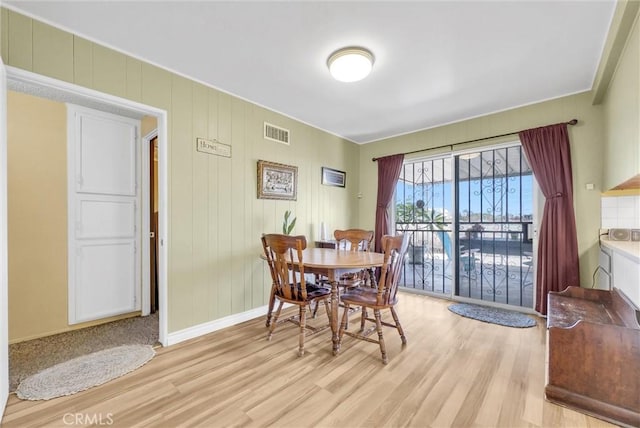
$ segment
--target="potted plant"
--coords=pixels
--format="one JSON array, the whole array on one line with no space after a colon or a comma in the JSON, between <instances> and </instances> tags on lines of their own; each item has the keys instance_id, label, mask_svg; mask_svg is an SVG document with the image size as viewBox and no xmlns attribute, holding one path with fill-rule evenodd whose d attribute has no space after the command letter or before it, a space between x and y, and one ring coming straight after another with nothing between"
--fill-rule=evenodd
<instances>
[{"instance_id":1,"label":"potted plant","mask_svg":"<svg viewBox=\"0 0 640 428\"><path fill-rule=\"evenodd\" d=\"M290 235L294 228L296 223L296 217L291 218L291 212L292 211L289 210L285 211L283 223L282 228L282 233L286 235Z\"/></svg>"},{"instance_id":2,"label":"potted plant","mask_svg":"<svg viewBox=\"0 0 640 428\"><path fill-rule=\"evenodd\" d=\"M431 209L424 210L424 201L417 201L414 208L399 211L405 216L404 220L416 224L423 225L423 231L426 233L431 232L427 239L433 239L433 235L438 235L446 233L444 223L446 219L444 213ZM427 248L422 240L419 242L412 242L408 252L409 256L407 261L411 264L423 264Z\"/></svg>"},{"instance_id":3,"label":"potted plant","mask_svg":"<svg viewBox=\"0 0 640 428\"><path fill-rule=\"evenodd\" d=\"M484 230L483 226L477 223L475 223L467 232L467 236L471 239L479 239L480 237L480 233Z\"/></svg>"}]
</instances>

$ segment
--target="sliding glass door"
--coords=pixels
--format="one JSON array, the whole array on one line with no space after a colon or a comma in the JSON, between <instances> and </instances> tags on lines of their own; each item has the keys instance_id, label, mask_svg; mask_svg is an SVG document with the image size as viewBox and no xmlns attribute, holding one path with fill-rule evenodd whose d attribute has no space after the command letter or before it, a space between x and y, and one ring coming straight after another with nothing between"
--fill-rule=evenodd
<instances>
[{"instance_id":1,"label":"sliding glass door","mask_svg":"<svg viewBox=\"0 0 640 428\"><path fill-rule=\"evenodd\" d=\"M453 259L452 246L449 239L452 232L452 171L450 158L440 158L407 163L403 167L395 194L396 208L395 212L396 228L412 235L403 274L403 286L411 289L446 295L450 295L455 285L451 263Z\"/></svg>"},{"instance_id":2,"label":"sliding glass door","mask_svg":"<svg viewBox=\"0 0 640 428\"><path fill-rule=\"evenodd\" d=\"M456 296L524 307L533 307L533 202L534 182L531 170L519 145L453 156L409 162L404 165L396 192L396 228L413 234L404 270L402 287L447 296Z\"/></svg>"},{"instance_id":3,"label":"sliding glass door","mask_svg":"<svg viewBox=\"0 0 640 428\"><path fill-rule=\"evenodd\" d=\"M460 274L457 279L455 295L526 307L533 307L533 253L532 249L533 219L533 174L519 145L461 155L455 157L456 185L456 230L457 256Z\"/></svg>"}]
</instances>

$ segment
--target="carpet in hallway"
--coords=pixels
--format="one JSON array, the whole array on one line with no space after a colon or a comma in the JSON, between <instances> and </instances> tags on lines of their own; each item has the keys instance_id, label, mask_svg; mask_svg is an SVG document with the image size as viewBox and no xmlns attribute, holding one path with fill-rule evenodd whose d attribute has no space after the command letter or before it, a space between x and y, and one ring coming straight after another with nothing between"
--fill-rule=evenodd
<instances>
[{"instance_id":1,"label":"carpet in hallway","mask_svg":"<svg viewBox=\"0 0 640 428\"><path fill-rule=\"evenodd\" d=\"M15 391L19 383L27 377L47 368L80 356L122 345L140 344L145 345L155 345L158 341L158 312L149 316L130 318L32 340L9 345L9 370L10 392Z\"/></svg>"}]
</instances>

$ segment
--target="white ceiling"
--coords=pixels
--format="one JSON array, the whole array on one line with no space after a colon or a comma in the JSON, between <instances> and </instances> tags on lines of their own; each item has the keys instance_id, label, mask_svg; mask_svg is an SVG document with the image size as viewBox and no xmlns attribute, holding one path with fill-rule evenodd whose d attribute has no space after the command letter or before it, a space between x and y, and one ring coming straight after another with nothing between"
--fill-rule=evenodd
<instances>
[{"instance_id":1,"label":"white ceiling","mask_svg":"<svg viewBox=\"0 0 640 428\"><path fill-rule=\"evenodd\" d=\"M364 143L591 89L615 6L615 0L531 1L336 2L316 1L283 2L91 1L4 1L7 7L176 72L355 142ZM331 79L326 66L327 57L336 49L352 45L364 46L374 53L376 59L371 76L357 83L341 83Z\"/></svg>"}]
</instances>

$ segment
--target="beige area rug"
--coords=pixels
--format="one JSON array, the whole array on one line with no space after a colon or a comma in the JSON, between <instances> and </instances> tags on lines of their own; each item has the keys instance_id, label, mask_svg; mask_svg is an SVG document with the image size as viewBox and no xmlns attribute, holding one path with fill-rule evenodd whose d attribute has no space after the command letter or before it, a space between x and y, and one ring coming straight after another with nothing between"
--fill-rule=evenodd
<instances>
[{"instance_id":1,"label":"beige area rug","mask_svg":"<svg viewBox=\"0 0 640 428\"><path fill-rule=\"evenodd\" d=\"M152 359L155 353L151 345L125 345L82 356L54 366L27 378L20 383L16 391L18 397L24 400L47 400L58 397L70 395L100 385L124 375L142 366Z\"/></svg>"},{"instance_id":2,"label":"beige area rug","mask_svg":"<svg viewBox=\"0 0 640 428\"><path fill-rule=\"evenodd\" d=\"M95 326L9 345L9 389L13 393L21 381L45 369L81 356L124 345L158 345L158 312L149 316L129 318Z\"/></svg>"}]
</instances>

